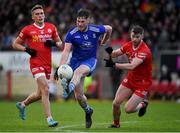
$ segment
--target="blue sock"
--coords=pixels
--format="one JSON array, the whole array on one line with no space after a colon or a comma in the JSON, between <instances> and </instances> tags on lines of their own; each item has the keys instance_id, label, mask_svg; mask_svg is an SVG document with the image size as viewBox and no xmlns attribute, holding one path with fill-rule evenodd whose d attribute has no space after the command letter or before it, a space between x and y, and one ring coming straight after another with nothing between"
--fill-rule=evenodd
<instances>
[{"instance_id":1,"label":"blue sock","mask_svg":"<svg viewBox=\"0 0 180 133\"><path fill-rule=\"evenodd\" d=\"M75 84L72 82L70 82L69 85L69 92L70 92L74 91L75 87Z\"/></svg>"},{"instance_id":2,"label":"blue sock","mask_svg":"<svg viewBox=\"0 0 180 133\"><path fill-rule=\"evenodd\" d=\"M90 106L88 104L84 109L86 113L89 113L90 109Z\"/></svg>"}]
</instances>

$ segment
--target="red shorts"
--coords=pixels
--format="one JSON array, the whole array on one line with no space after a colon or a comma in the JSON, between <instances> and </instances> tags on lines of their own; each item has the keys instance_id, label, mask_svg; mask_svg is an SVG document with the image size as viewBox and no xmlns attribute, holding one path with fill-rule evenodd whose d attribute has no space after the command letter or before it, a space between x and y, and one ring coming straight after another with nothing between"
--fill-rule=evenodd
<instances>
[{"instance_id":1,"label":"red shorts","mask_svg":"<svg viewBox=\"0 0 180 133\"><path fill-rule=\"evenodd\" d=\"M138 82L133 80L126 77L127 78L124 78L121 84L126 87L130 89L134 92L134 94L138 95L140 97L145 98L147 95L149 90L148 90L151 85L151 82L148 82L148 83L144 81L140 81Z\"/></svg>"},{"instance_id":2,"label":"red shorts","mask_svg":"<svg viewBox=\"0 0 180 133\"><path fill-rule=\"evenodd\" d=\"M33 76L33 77L37 79L38 77L42 76L46 76L46 77L49 81L51 72L51 66L38 66L30 65L30 69Z\"/></svg>"}]
</instances>

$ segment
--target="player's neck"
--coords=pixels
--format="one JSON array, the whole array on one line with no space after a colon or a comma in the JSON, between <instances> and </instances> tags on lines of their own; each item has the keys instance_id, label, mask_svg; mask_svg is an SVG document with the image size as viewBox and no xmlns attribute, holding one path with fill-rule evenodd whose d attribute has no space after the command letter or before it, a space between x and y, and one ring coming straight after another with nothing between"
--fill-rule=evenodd
<instances>
[{"instance_id":1,"label":"player's neck","mask_svg":"<svg viewBox=\"0 0 180 133\"><path fill-rule=\"evenodd\" d=\"M138 49L138 48L140 45L142 41L143 40L139 41L141 42L133 43L133 48L134 50Z\"/></svg>"},{"instance_id":2,"label":"player's neck","mask_svg":"<svg viewBox=\"0 0 180 133\"><path fill-rule=\"evenodd\" d=\"M82 30L80 31L82 32L86 32L88 30L88 26L87 26Z\"/></svg>"},{"instance_id":3,"label":"player's neck","mask_svg":"<svg viewBox=\"0 0 180 133\"><path fill-rule=\"evenodd\" d=\"M35 26L40 29L44 28L44 23L38 23L34 22L34 26Z\"/></svg>"}]
</instances>

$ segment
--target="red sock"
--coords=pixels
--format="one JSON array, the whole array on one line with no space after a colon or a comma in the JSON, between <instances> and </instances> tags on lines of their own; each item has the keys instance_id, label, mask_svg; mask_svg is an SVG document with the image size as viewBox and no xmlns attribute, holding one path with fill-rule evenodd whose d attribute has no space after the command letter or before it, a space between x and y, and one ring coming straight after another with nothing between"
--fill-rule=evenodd
<instances>
[{"instance_id":1,"label":"red sock","mask_svg":"<svg viewBox=\"0 0 180 133\"><path fill-rule=\"evenodd\" d=\"M119 120L114 120L114 124L117 125L119 125Z\"/></svg>"}]
</instances>

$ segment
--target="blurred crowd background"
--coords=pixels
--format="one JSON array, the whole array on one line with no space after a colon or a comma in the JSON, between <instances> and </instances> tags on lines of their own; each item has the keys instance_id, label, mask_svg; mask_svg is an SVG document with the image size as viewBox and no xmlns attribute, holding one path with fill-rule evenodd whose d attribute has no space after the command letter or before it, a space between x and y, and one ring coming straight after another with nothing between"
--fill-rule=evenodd
<instances>
[{"instance_id":1,"label":"blurred crowd background","mask_svg":"<svg viewBox=\"0 0 180 133\"><path fill-rule=\"evenodd\" d=\"M94 19L94 23L99 24L109 24L113 26L113 31L112 40L123 42L127 40L128 36L128 30L131 24L137 23L141 25L145 28L146 32L145 37L146 42L150 45L152 50L154 50L158 47L168 48L172 49L176 49L179 47L178 43L180 40L180 0L137 0L133 1L129 0L48 0L41 2L37 0L30 0L26 1L22 0L0 0L0 22L1 26L0 33L0 50L12 50L8 48L12 43L13 38L14 38L22 27L32 22L31 17L30 10L35 3L40 3L44 5L47 19L46 20L51 22L55 24L58 28L60 35L63 37L67 32L75 23L75 18L77 11L81 8L87 8L91 10ZM171 41L171 45L167 43Z\"/></svg>"},{"instance_id":2,"label":"blurred crowd background","mask_svg":"<svg viewBox=\"0 0 180 133\"><path fill-rule=\"evenodd\" d=\"M108 24L113 27L113 31L111 39L109 44L116 48L119 47L129 40L128 32L129 28L132 24L138 24L144 27L145 31L145 35L144 39L148 44L153 54L153 78L155 82L153 83L151 97L159 96L163 98L173 97L174 99L178 99L180 95L180 85L179 81L180 73L178 70L173 70L165 64L160 64L158 69L157 65L159 60L157 58L159 52L163 50L167 50L174 51L180 50L180 0L113 0L44 0L46 1L40 0L0 0L0 51L12 51L11 45L14 39L18 34L21 28L28 24L32 23L30 10L32 6L38 3L44 5L45 9L46 17L46 21L51 22L57 26L60 35L63 40L65 35L70 28L75 25L75 20L77 11L81 8L86 8L92 11L92 22L96 24ZM109 70L114 88L116 89L119 84L120 79L122 78L123 72L119 70Z\"/></svg>"}]
</instances>

